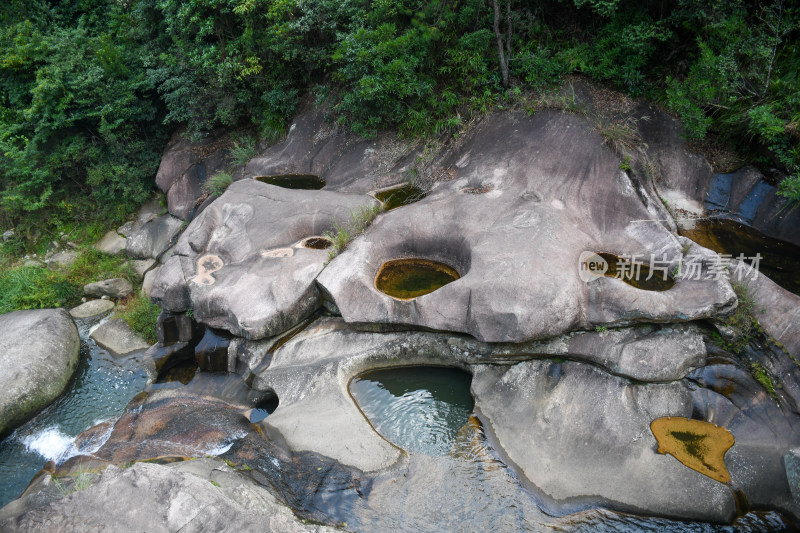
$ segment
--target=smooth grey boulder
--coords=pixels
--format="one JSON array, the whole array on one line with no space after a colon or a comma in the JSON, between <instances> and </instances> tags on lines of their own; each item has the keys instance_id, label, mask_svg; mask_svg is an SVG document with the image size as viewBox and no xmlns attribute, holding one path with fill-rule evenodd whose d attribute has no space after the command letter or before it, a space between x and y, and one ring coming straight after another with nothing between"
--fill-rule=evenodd
<instances>
[{"instance_id":1,"label":"smooth grey boulder","mask_svg":"<svg viewBox=\"0 0 800 533\"><path fill-rule=\"evenodd\" d=\"M318 236L334 228L335 224L349 221L353 211L378 202L368 195L285 189L251 180L243 180L234 183L216 200L195 218L179 239L173 254L160 270L151 288L151 298L166 310L179 313L191 308L197 321L211 327L227 330L235 335L250 339L267 337L289 329L320 306L321 298L314 282L328 257L328 250L308 248L303 243L309 237Z\"/></svg>"},{"instance_id":2,"label":"smooth grey boulder","mask_svg":"<svg viewBox=\"0 0 800 533\"><path fill-rule=\"evenodd\" d=\"M77 366L79 358L79 338L77 329L68 312L63 309L17 311L0 316L0 341L3 347L1 358L3 370L0 374L0 435L23 422L48 405L62 393Z\"/></svg>"},{"instance_id":3,"label":"smooth grey boulder","mask_svg":"<svg viewBox=\"0 0 800 533\"><path fill-rule=\"evenodd\" d=\"M218 171L224 169L227 163L227 146L229 141L223 133L215 133L195 143L184 138L182 132L178 132L173 135L164 151L155 181L159 188L166 194L169 213L183 221L192 217L197 201L203 194L202 186L208 178Z\"/></svg>"},{"instance_id":4,"label":"smooth grey boulder","mask_svg":"<svg viewBox=\"0 0 800 533\"><path fill-rule=\"evenodd\" d=\"M138 532L262 531L279 533L337 531L329 527L304 523L264 488L244 474L235 471L218 459L198 459L165 465L137 463L127 469L112 465L104 469L91 486L59 498L49 479L48 502L36 507L34 500L13 502L3 512L5 520L0 521L2 531L53 531L53 524L66 531L85 531L89 527L99 530Z\"/></svg>"},{"instance_id":5,"label":"smooth grey boulder","mask_svg":"<svg viewBox=\"0 0 800 533\"><path fill-rule=\"evenodd\" d=\"M129 257L137 259L146 259L150 258L157 259L169 248L173 240L179 234L183 221L167 214L155 218L141 225L142 226L127 238L126 251Z\"/></svg>"},{"instance_id":6,"label":"smooth grey boulder","mask_svg":"<svg viewBox=\"0 0 800 533\"><path fill-rule=\"evenodd\" d=\"M344 128L331 125L323 108L314 107L303 110L295 119L285 139L262 152L247 163L242 173L245 178L290 174L315 175L325 180L325 190L366 193L375 189L401 183L406 180L406 174L416 163L417 143L399 139L395 133L384 132L371 139L364 139L348 131Z\"/></svg>"},{"instance_id":7,"label":"smooth grey boulder","mask_svg":"<svg viewBox=\"0 0 800 533\"><path fill-rule=\"evenodd\" d=\"M160 269L160 265L147 271L144 275L140 292L142 296L149 299L154 280L157 276Z\"/></svg>"},{"instance_id":8,"label":"smooth grey boulder","mask_svg":"<svg viewBox=\"0 0 800 533\"><path fill-rule=\"evenodd\" d=\"M607 374L592 366L574 362L524 361L511 367L489 366L474 367L472 388L477 410L485 416L490 430L507 457L537 489L543 499L551 505L579 508L588 501L600 499L604 504L618 510L715 521L730 522L736 515L736 507L732 493L725 485L687 467L671 456L656 453L657 443L650 429L651 421L662 416L691 417L692 401L687 386L681 382L665 384L636 384Z\"/></svg>"},{"instance_id":9,"label":"smooth grey boulder","mask_svg":"<svg viewBox=\"0 0 800 533\"><path fill-rule=\"evenodd\" d=\"M489 117L453 157L457 180L439 183L427 197L416 203L384 213L319 275L318 283L349 323L399 324L466 333L486 342L515 342L552 337L574 330L637 322L679 322L723 315L735 307L736 297L725 276L709 277L716 254L675 236L665 224L660 203L632 176L620 169L620 158L604 146L601 135L582 117L556 112L540 112L531 117L510 113ZM663 273L674 277L680 263L691 256L700 268L698 280L682 271L671 289L663 291L642 290L606 275L586 282L581 279L579 261L583 252L602 252L660 262ZM375 288L376 275L384 262L400 258L419 258L442 262L459 272L461 278L430 293L407 301L394 298Z\"/></svg>"},{"instance_id":10,"label":"smooth grey boulder","mask_svg":"<svg viewBox=\"0 0 800 533\"><path fill-rule=\"evenodd\" d=\"M88 301L70 310L70 315L76 319L84 319L93 318L105 315L115 308L115 304L109 300L99 299Z\"/></svg>"},{"instance_id":11,"label":"smooth grey boulder","mask_svg":"<svg viewBox=\"0 0 800 533\"><path fill-rule=\"evenodd\" d=\"M648 118L637 122L637 126L643 142L647 146L646 155L658 170L659 175L654 184L658 191L659 197L665 201L680 225L684 219L705 216L704 202L712 175L712 167L704 157L689 151L682 126L679 120L650 104L644 104L636 110L635 116Z\"/></svg>"},{"instance_id":12,"label":"smooth grey boulder","mask_svg":"<svg viewBox=\"0 0 800 533\"><path fill-rule=\"evenodd\" d=\"M113 231L108 231L94 246L95 248L110 255L118 255L124 252L126 247L126 238Z\"/></svg>"},{"instance_id":13,"label":"smooth grey boulder","mask_svg":"<svg viewBox=\"0 0 800 533\"><path fill-rule=\"evenodd\" d=\"M90 336L97 344L106 349L114 355L124 355L139 350L147 349L150 345L140 336L132 330L128 324L123 320L119 319L111 319L101 324L91 331Z\"/></svg>"},{"instance_id":14,"label":"smooth grey boulder","mask_svg":"<svg viewBox=\"0 0 800 533\"><path fill-rule=\"evenodd\" d=\"M136 273L139 277L139 279L143 279L146 273L152 268L156 265L156 260L151 258L146 259L136 260L131 260L130 263Z\"/></svg>"},{"instance_id":15,"label":"smooth grey boulder","mask_svg":"<svg viewBox=\"0 0 800 533\"><path fill-rule=\"evenodd\" d=\"M127 296L132 292L133 288L132 284L128 281L122 278L113 278L96 282L90 283L84 286L84 294L88 296L97 297L107 296L113 298L122 298Z\"/></svg>"}]
</instances>

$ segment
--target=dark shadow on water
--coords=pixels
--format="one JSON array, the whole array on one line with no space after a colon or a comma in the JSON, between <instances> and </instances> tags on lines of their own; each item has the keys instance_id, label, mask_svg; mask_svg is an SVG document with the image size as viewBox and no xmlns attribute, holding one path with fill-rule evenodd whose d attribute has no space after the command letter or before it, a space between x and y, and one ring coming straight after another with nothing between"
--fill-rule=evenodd
<instances>
[{"instance_id":1,"label":"dark shadow on water","mask_svg":"<svg viewBox=\"0 0 800 533\"><path fill-rule=\"evenodd\" d=\"M694 229L680 229L680 234L707 248L723 254L729 254L735 259L742 253L749 263L756 254L761 254L759 271L788 291L800 295L800 248L786 242L771 238L744 224L725 218L696 220Z\"/></svg>"},{"instance_id":2,"label":"dark shadow on water","mask_svg":"<svg viewBox=\"0 0 800 533\"><path fill-rule=\"evenodd\" d=\"M304 174L287 174L283 175L261 176L253 178L257 181L289 189L312 190L322 189L326 183L323 179L316 175Z\"/></svg>"},{"instance_id":3,"label":"dark shadow on water","mask_svg":"<svg viewBox=\"0 0 800 533\"><path fill-rule=\"evenodd\" d=\"M390 210L416 202L424 198L425 194L423 190L407 184L397 187L376 192L374 196L383 203L385 210Z\"/></svg>"}]
</instances>

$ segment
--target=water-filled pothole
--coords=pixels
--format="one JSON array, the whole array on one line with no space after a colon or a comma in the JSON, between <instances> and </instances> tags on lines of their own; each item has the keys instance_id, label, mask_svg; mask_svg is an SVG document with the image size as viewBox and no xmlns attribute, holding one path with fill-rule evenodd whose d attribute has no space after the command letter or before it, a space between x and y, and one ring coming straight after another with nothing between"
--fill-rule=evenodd
<instances>
[{"instance_id":1,"label":"water-filled pothole","mask_svg":"<svg viewBox=\"0 0 800 533\"><path fill-rule=\"evenodd\" d=\"M747 264L752 263L754 257L759 254L760 258L758 266L759 271L785 289L800 296L800 270L796 269L800 261L800 248L789 243L768 237L755 229L730 219L699 219L694 222L694 227L690 229L681 229L679 233L704 247L723 254L730 254L734 259L743 254Z\"/></svg>"},{"instance_id":2,"label":"water-filled pothole","mask_svg":"<svg viewBox=\"0 0 800 533\"><path fill-rule=\"evenodd\" d=\"M459 273L453 268L443 263L431 260L419 258L406 258L387 261L382 265L375 278L375 285L377 289L394 298L402 300L409 300L432 292L447 284L460 278Z\"/></svg>"},{"instance_id":3,"label":"water-filled pothole","mask_svg":"<svg viewBox=\"0 0 800 533\"><path fill-rule=\"evenodd\" d=\"M332 246L332 241L325 237L318 236L314 236L306 239L301 242L301 246L305 248L316 249L323 250L321 249L326 249Z\"/></svg>"},{"instance_id":4,"label":"water-filled pothole","mask_svg":"<svg viewBox=\"0 0 800 533\"><path fill-rule=\"evenodd\" d=\"M708 422L677 417L662 417L652 421L651 430L658 442L658 453L673 455L677 459L685 465L722 483L730 482L731 478L724 464L724 456L734 443L734 437L727 429Z\"/></svg>"},{"instance_id":5,"label":"water-filled pothole","mask_svg":"<svg viewBox=\"0 0 800 533\"><path fill-rule=\"evenodd\" d=\"M286 174L284 175L260 176L253 178L257 181L285 188L294 189L315 190L322 189L327 182L318 176L309 174Z\"/></svg>"},{"instance_id":6,"label":"water-filled pothole","mask_svg":"<svg viewBox=\"0 0 800 533\"><path fill-rule=\"evenodd\" d=\"M675 281L670 274L656 269L652 272L647 261L633 264L630 259L622 258L610 253L601 252L597 254L608 263L608 268L604 276L617 278L638 289L650 291L665 291L671 289L674 285Z\"/></svg>"},{"instance_id":7,"label":"water-filled pothole","mask_svg":"<svg viewBox=\"0 0 800 533\"><path fill-rule=\"evenodd\" d=\"M279 399L277 395L271 395L262 401L254 408L250 412L249 421L252 423L257 423L263 420L277 409L279 404Z\"/></svg>"},{"instance_id":8,"label":"water-filled pothole","mask_svg":"<svg viewBox=\"0 0 800 533\"><path fill-rule=\"evenodd\" d=\"M470 393L471 375L458 369L435 367L405 367L368 372L352 380L350 387L351 394L367 418L381 435L404 450L435 456L447 455L452 449L459 431L468 421L475 402Z\"/></svg>"},{"instance_id":9,"label":"water-filled pothole","mask_svg":"<svg viewBox=\"0 0 800 533\"><path fill-rule=\"evenodd\" d=\"M421 199L425 196L425 192L421 189L408 184L397 187L380 191L374 193L375 198L382 202L385 210L390 210L413 203Z\"/></svg>"}]
</instances>

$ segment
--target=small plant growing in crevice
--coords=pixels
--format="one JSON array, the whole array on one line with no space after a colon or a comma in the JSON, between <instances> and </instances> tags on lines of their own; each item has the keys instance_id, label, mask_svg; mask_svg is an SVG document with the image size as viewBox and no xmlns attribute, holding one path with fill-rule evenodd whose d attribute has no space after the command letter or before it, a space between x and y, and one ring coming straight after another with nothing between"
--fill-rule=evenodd
<instances>
[{"instance_id":1,"label":"small plant growing in crevice","mask_svg":"<svg viewBox=\"0 0 800 533\"><path fill-rule=\"evenodd\" d=\"M631 170L632 169L631 164L631 158L628 156L624 156L619 166L620 170L626 171L626 172Z\"/></svg>"},{"instance_id":2,"label":"small plant growing in crevice","mask_svg":"<svg viewBox=\"0 0 800 533\"><path fill-rule=\"evenodd\" d=\"M230 151L230 155L235 166L242 166L255 156L256 149L255 148L256 143L254 139L248 136L244 136L233 141Z\"/></svg>"},{"instance_id":3,"label":"small plant growing in crevice","mask_svg":"<svg viewBox=\"0 0 800 533\"><path fill-rule=\"evenodd\" d=\"M71 480L68 484L60 479L53 478L54 486L58 489L62 496L67 496L72 493L84 490L92 485L94 475L87 470L82 466L80 466L76 475L70 476Z\"/></svg>"},{"instance_id":4,"label":"small plant growing in crevice","mask_svg":"<svg viewBox=\"0 0 800 533\"><path fill-rule=\"evenodd\" d=\"M738 355L743 351L753 338L757 334L762 331L760 326L754 315L755 307L755 302L744 284L734 282L733 287L738 300L738 305L734 313L721 321L723 325L733 329L735 333L734 338L729 341L719 339L718 343L725 349Z\"/></svg>"},{"instance_id":5,"label":"small plant growing in crevice","mask_svg":"<svg viewBox=\"0 0 800 533\"><path fill-rule=\"evenodd\" d=\"M774 383L768 372L762 364L758 362L752 362L750 366L751 373L756 381L758 381L762 386L770 395L774 399L778 401Z\"/></svg>"},{"instance_id":6,"label":"small plant growing in crevice","mask_svg":"<svg viewBox=\"0 0 800 533\"><path fill-rule=\"evenodd\" d=\"M372 223L379 213L383 211L383 205L379 203L375 205L367 205L351 211L350 215L350 220L343 223L335 222L333 230L325 232L323 236L329 239L332 243L329 252L328 262L334 258L345 249L350 242L365 231Z\"/></svg>"},{"instance_id":7,"label":"small plant growing in crevice","mask_svg":"<svg viewBox=\"0 0 800 533\"><path fill-rule=\"evenodd\" d=\"M233 181L233 179L230 173L220 171L209 178L203 186L203 189L206 193L219 196L230 186Z\"/></svg>"}]
</instances>

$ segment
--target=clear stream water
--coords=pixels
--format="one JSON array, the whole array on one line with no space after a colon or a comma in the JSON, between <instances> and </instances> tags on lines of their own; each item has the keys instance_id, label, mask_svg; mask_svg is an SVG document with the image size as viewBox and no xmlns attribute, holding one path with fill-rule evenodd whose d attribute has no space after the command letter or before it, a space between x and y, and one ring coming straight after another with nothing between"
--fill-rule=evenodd
<instances>
[{"instance_id":1,"label":"clear stream water","mask_svg":"<svg viewBox=\"0 0 800 533\"><path fill-rule=\"evenodd\" d=\"M88 337L89 324L79 324L81 343L80 362L72 380L64 394L35 417L0 441L0 507L4 506L23 492L32 478L48 460L63 461L77 452L73 444L74 438L83 431L101 422L120 416L128 402L138 393L144 389L147 379L136 356L115 358ZM98 441L97 448L103 443Z\"/></svg>"},{"instance_id":2,"label":"clear stream water","mask_svg":"<svg viewBox=\"0 0 800 533\"><path fill-rule=\"evenodd\" d=\"M506 466L489 444L479 421L472 413L473 401L470 392L471 375L459 370L431 367L409 367L369 372L353 380L350 386L351 393L370 422L386 439L409 452L409 465L405 475L387 475L377 480L367 498L356 510L348 525L355 530L408 531L496 531L675 532L748 532L789 530L778 513L748 513L731 526L632 516L601 509L592 509L560 517L547 514L537 503L535 495L522 486L514 471Z\"/></svg>"},{"instance_id":3,"label":"clear stream water","mask_svg":"<svg viewBox=\"0 0 800 533\"><path fill-rule=\"evenodd\" d=\"M376 479L367 498L359 502L347 522L350 530L415 531L558 531L749 532L789 530L777 513L749 513L730 526L631 516L597 508L561 517L547 514L490 445L478 419L474 416L469 374L455 369L420 367L372 371L353 380L350 391L367 418L386 439L409 452L408 470L402 475L390 472ZM88 327L81 327L81 363L67 392L44 411L0 442L0 507L18 496L47 460L63 461L75 452L74 437L97 423L118 417L130 399L145 388L146 378L136 357L116 359L88 338ZM226 398L240 389L237 377L199 374L189 386L206 392L210 389ZM97 448L103 444L102 438L92 444ZM267 416L259 411L255 417Z\"/></svg>"}]
</instances>

